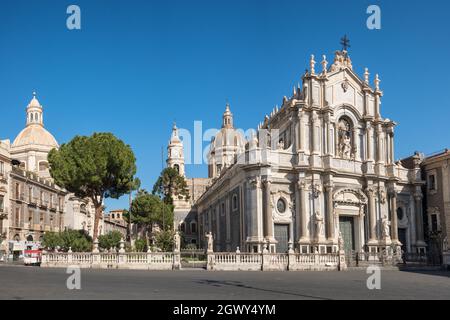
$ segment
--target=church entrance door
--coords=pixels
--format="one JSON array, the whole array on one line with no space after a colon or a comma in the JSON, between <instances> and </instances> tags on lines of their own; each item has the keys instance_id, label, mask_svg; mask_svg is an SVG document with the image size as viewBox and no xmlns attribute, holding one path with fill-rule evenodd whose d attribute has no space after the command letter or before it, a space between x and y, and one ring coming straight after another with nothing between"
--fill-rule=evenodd
<instances>
[{"instance_id":1,"label":"church entrance door","mask_svg":"<svg viewBox=\"0 0 450 320\"><path fill-rule=\"evenodd\" d=\"M342 235L342 236L344 243L344 249L346 253L347 254L351 254L354 249L355 251L355 236L354 223L354 219L353 217L345 216L340 216L339 219L339 229Z\"/></svg>"},{"instance_id":2,"label":"church entrance door","mask_svg":"<svg viewBox=\"0 0 450 320\"><path fill-rule=\"evenodd\" d=\"M276 248L276 252L279 253L285 253L288 251L289 231L289 225L283 224L275 224L274 227L274 232L275 238L277 241Z\"/></svg>"},{"instance_id":3,"label":"church entrance door","mask_svg":"<svg viewBox=\"0 0 450 320\"><path fill-rule=\"evenodd\" d=\"M399 241L400 241L402 245L401 244L401 249L403 252L407 252L407 229L403 228L398 228L398 235Z\"/></svg>"}]
</instances>

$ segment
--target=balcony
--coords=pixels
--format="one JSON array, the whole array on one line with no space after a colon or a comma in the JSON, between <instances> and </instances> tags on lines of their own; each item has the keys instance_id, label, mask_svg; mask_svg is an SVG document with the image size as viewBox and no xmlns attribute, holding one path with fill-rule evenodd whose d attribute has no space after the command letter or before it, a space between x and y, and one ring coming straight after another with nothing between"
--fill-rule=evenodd
<instances>
[{"instance_id":1,"label":"balcony","mask_svg":"<svg viewBox=\"0 0 450 320\"><path fill-rule=\"evenodd\" d=\"M3 171L0 171L0 182L7 183L8 179L8 175Z\"/></svg>"},{"instance_id":2,"label":"balcony","mask_svg":"<svg viewBox=\"0 0 450 320\"><path fill-rule=\"evenodd\" d=\"M44 209L48 208L49 203L48 200L41 200L40 207L42 208L46 208Z\"/></svg>"},{"instance_id":3,"label":"balcony","mask_svg":"<svg viewBox=\"0 0 450 320\"><path fill-rule=\"evenodd\" d=\"M39 199L35 197L30 197L29 200L29 205L33 206L37 206L37 205L39 201Z\"/></svg>"},{"instance_id":4,"label":"balcony","mask_svg":"<svg viewBox=\"0 0 450 320\"><path fill-rule=\"evenodd\" d=\"M6 208L0 208L0 220L2 220L7 219L8 215L8 209Z\"/></svg>"},{"instance_id":5,"label":"balcony","mask_svg":"<svg viewBox=\"0 0 450 320\"><path fill-rule=\"evenodd\" d=\"M58 211L57 210L57 204L55 203L50 203L50 210L54 212Z\"/></svg>"},{"instance_id":6,"label":"balcony","mask_svg":"<svg viewBox=\"0 0 450 320\"><path fill-rule=\"evenodd\" d=\"M16 201L19 201L24 202L26 199L26 197L24 193L19 194L15 193L17 194L14 194L14 197Z\"/></svg>"}]
</instances>

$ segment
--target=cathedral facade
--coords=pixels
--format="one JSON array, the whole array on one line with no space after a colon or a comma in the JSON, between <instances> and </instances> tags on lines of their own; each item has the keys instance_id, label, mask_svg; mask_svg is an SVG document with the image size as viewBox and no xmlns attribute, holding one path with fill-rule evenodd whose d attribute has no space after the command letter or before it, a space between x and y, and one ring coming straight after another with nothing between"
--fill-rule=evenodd
<instances>
[{"instance_id":1,"label":"cathedral facade","mask_svg":"<svg viewBox=\"0 0 450 320\"><path fill-rule=\"evenodd\" d=\"M294 87L291 97L284 97L281 107L277 107L259 123L254 134L246 138L234 128L232 113L228 105L223 116L222 128L213 140L208 157L208 178L204 192L184 210L194 214L201 246L206 247L205 234L212 232L215 251L232 251L261 252L265 250L283 253L292 248L300 253L319 252L337 252L340 240L344 245L346 252L379 252L384 249L411 252L425 252L422 204L422 185L419 158L410 169L395 161L394 152L395 122L382 116L381 107L382 93L378 74L371 85L367 68L361 78L356 74L347 50L336 51L332 64L328 62L324 55L319 68L313 55L309 62L309 68L302 77L302 85ZM173 156L169 145L168 166L174 166Z\"/></svg>"}]
</instances>

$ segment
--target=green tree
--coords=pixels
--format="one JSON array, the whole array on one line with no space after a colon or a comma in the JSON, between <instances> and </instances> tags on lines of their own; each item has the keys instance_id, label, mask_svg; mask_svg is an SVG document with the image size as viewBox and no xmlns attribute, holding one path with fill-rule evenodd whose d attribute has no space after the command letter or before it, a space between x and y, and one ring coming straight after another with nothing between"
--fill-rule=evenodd
<instances>
[{"instance_id":1,"label":"green tree","mask_svg":"<svg viewBox=\"0 0 450 320\"><path fill-rule=\"evenodd\" d=\"M174 237L175 233L172 229L167 229L169 230L161 230L163 231L157 233L155 237L156 239L156 246L162 250L164 252L168 252L173 250L174 241Z\"/></svg>"},{"instance_id":2,"label":"green tree","mask_svg":"<svg viewBox=\"0 0 450 320\"><path fill-rule=\"evenodd\" d=\"M189 200L190 197L188 188L187 183L184 177L180 175L178 171L174 168L167 167L163 170L160 175L153 188L153 194L159 196L167 204L173 204L174 199L184 200Z\"/></svg>"},{"instance_id":3,"label":"green tree","mask_svg":"<svg viewBox=\"0 0 450 320\"><path fill-rule=\"evenodd\" d=\"M66 230L60 233L52 232L46 232L44 235L43 241L42 243L43 247L53 250L58 248L64 251L68 251L70 249L75 252L82 252L89 251L92 246L92 239L85 231L81 230Z\"/></svg>"},{"instance_id":4,"label":"green tree","mask_svg":"<svg viewBox=\"0 0 450 320\"><path fill-rule=\"evenodd\" d=\"M105 249L117 248L117 250L120 246L120 242L122 239L122 235L119 231L115 231L108 232L110 233L104 235L100 235L98 239L99 243L99 247Z\"/></svg>"},{"instance_id":5,"label":"green tree","mask_svg":"<svg viewBox=\"0 0 450 320\"><path fill-rule=\"evenodd\" d=\"M116 199L127 193L132 189L134 181L134 176L136 172L136 159L130 147L110 133L95 133L91 136L77 136L67 144L63 144L59 150L54 149L50 152L48 157L50 166L50 172L57 185L64 188L70 192L81 198L90 198L95 207L94 232L94 239L98 238L98 225L103 213L103 202L105 198L112 198Z\"/></svg>"},{"instance_id":6,"label":"green tree","mask_svg":"<svg viewBox=\"0 0 450 320\"><path fill-rule=\"evenodd\" d=\"M62 247L63 244L62 239L59 233L55 232L46 232L43 237L42 244L43 247L50 250L53 250L59 247Z\"/></svg>"},{"instance_id":7,"label":"green tree","mask_svg":"<svg viewBox=\"0 0 450 320\"><path fill-rule=\"evenodd\" d=\"M139 229L144 231L146 239L148 238L148 233L153 225L156 224L164 229L165 228L170 228L173 224L173 206L169 204L165 204L158 196L150 194L144 190L140 190L131 205L131 222L137 224Z\"/></svg>"},{"instance_id":8,"label":"green tree","mask_svg":"<svg viewBox=\"0 0 450 320\"><path fill-rule=\"evenodd\" d=\"M88 235L86 231L82 230L66 230L60 233L60 235L62 244L61 245L62 250L67 251L71 248L75 252L81 252L90 251L92 247L92 238Z\"/></svg>"},{"instance_id":9,"label":"green tree","mask_svg":"<svg viewBox=\"0 0 450 320\"><path fill-rule=\"evenodd\" d=\"M135 250L138 252L145 252L147 247L147 241L144 239L137 239L135 242Z\"/></svg>"}]
</instances>

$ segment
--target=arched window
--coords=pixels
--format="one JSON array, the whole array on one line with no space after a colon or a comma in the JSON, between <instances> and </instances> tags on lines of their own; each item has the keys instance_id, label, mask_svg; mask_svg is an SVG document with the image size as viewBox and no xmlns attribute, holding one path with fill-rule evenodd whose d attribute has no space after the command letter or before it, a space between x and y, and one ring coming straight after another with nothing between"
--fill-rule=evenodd
<instances>
[{"instance_id":1,"label":"arched window","mask_svg":"<svg viewBox=\"0 0 450 320\"><path fill-rule=\"evenodd\" d=\"M28 235L27 237L27 241L30 242L34 241L33 236L32 235Z\"/></svg>"},{"instance_id":2,"label":"arched window","mask_svg":"<svg viewBox=\"0 0 450 320\"><path fill-rule=\"evenodd\" d=\"M191 225L191 233L196 233L197 231L197 224L194 222L192 222Z\"/></svg>"},{"instance_id":3,"label":"arched window","mask_svg":"<svg viewBox=\"0 0 450 320\"><path fill-rule=\"evenodd\" d=\"M232 201L232 207L233 211L236 211L238 208L238 198L236 194L234 196L233 194Z\"/></svg>"},{"instance_id":4,"label":"arched window","mask_svg":"<svg viewBox=\"0 0 450 320\"><path fill-rule=\"evenodd\" d=\"M185 231L185 223L183 223L185 222L181 223L179 229L180 227L180 232L184 233Z\"/></svg>"},{"instance_id":5,"label":"arched window","mask_svg":"<svg viewBox=\"0 0 450 320\"><path fill-rule=\"evenodd\" d=\"M403 219L404 215L403 210L400 206L398 209L397 207L397 217L399 221Z\"/></svg>"},{"instance_id":6,"label":"arched window","mask_svg":"<svg viewBox=\"0 0 450 320\"><path fill-rule=\"evenodd\" d=\"M179 173L180 172L180 168L178 164L175 164L174 167L177 171Z\"/></svg>"},{"instance_id":7,"label":"arched window","mask_svg":"<svg viewBox=\"0 0 450 320\"><path fill-rule=\"evenodd\" d=\"M352 144L353 136L353 129L351 121L348 118L344 117L339 120L338 125L338 139L339 143L338 145L339 149L338 152L339 156L346 159L351 159L353 152Z\"/></svg>"},{"instance_id":8,"label":"arched window","mask_svg":"<svg viewBox=\"0 0 450 320\"><path fill-rule=\"evenodd\" d=\"M48 170L49 167L47 162L43 161L44 162L40 162L39 165L39 171L42 171L40 172Z\"/></svg>"},{"instance_id":9,"label":"arched window","mask_svg":"<svg viewBox=\"0 0 450 320\"><path fill-rule=\"evenodd\" d=\"M30 117L30 122L33 122L33 115L31 112Z\"/></svg>"}]
</instances>

